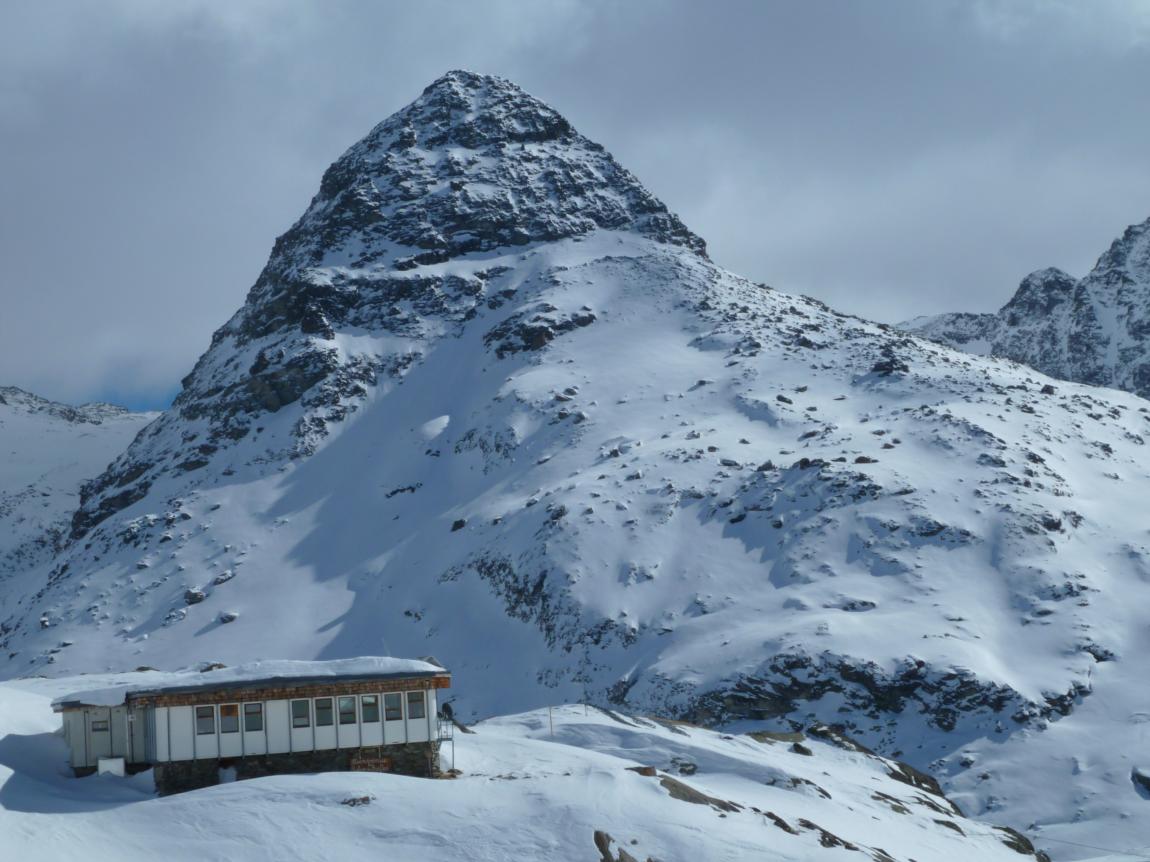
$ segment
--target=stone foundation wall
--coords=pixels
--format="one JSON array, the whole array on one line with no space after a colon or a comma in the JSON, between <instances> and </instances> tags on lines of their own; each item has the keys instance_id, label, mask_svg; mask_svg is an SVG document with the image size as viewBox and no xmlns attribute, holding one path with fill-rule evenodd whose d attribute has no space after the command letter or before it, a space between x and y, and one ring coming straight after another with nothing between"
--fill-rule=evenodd
<instances>
[{"instance_id":1,"label":"stone foundation wall","mask_svg":"<svg viewBox=\"0 0 1150 862\"><path fill-rule=\"evenodd\" d=\"M154 767L155 785L161 796L220 784L221 769L233 769L237 780L283 774L302 774L337 771L362 771L391 772L419 777L435 777L439 775L439 754L437 741L382 746L215 759L177 761L158 764Z\"/></svg>"}]
</instances>

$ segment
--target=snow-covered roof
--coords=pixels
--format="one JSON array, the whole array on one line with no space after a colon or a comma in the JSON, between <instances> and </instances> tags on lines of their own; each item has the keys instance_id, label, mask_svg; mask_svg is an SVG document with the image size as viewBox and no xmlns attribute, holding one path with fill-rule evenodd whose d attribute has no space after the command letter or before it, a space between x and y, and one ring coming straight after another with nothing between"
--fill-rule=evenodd
<instances>
[{"instance_id":1,"label":"snow-covered roof","mask_svg":"<svg viewBox=\"0 0 1150 862\"><path fill-rule=\"evenodd\" d=\"M333 678L359 680L416 677L448 674L444 668L433 661L375 656L323 661L269 660L252 662L232 667L219 667L210 670L186 669L172 672L142 671L137 679L127 680L121 684L68 693L52 701L53 710L82 706L120 706L131 695L162 693L177 693L266 684L299 684L329 681Z\"/></svg>"}]
</instances>

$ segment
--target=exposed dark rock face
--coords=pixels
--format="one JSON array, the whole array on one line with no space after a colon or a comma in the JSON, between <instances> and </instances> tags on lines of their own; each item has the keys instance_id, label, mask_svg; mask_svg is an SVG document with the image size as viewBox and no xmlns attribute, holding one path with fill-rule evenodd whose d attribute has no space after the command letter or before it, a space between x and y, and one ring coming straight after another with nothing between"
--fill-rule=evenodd
<instances>
[{"instance_id":1,"label":"exposed dark rock face","mask_svg":"<svg viewBox=\"0 0 1150 862\"><path fill-rule=\"evenodd\" d=\"M1135 786L1144 797L1150 798L1150 770L1138 767L1134 767L1131 771L1131 779Z\"/></svg>"},{"instance_id":2,"label":"exposed dark rock face","mask_svg":"<svg viewBox=\"0 0 1150 862\"><path fill-rule=\"evenodd\" d=\"M596 320L595 315L588 309L565 315L549 304L543 304L536 310L513 315L485 335L485 342L502 358L515 352L539 350L559 335L579 327L588 326Z\"/></svg>"},{"instance_id":3,"label":"exposed dark rock face","mask_svg":"<svg viewBox=\"0 0 1150 862\"><path fill-rule=\"evenodd\" d=\"M277 253L290 246L305 255L292 261L293 266L321 265L334 252L347 251L354 267L382 261L388 243L423 252L397 254L400 265L434 263L462 253L576 236L596 228L629 229L703 253L706 246L601 147L578 134L561 115L503 79L455 70L429 86L415 103L381 124L330 167L308 212L276 245ZM429 159L431 153L446 153L446 157Z\"/></svg>"},{"instance_id":4,"label":"exposed dark rock face","mask_svg":"<svg viewBox=\"0 0 1150 862\"><path fill-rule=\"evenodd\" d=\"M1077 701L1091 693L1080 685L1061 695L1050 694L1041 704L1028 701L1012 689L983 681L968 672L933 669L910 659L894 674L886 673L876 666L847 657L783 654L768 659L762 675L734 680L721 690L696 697L682 717L696 723L711 725L743 720L781 720L799 730L815 715L818 721L834 722L838 733L865 734L891 748L898 745L895 735L876 734L874 729L879 723L892 722L903 713L919 715L928 727L952 733L964 723L997 733L1005 732L1004 719L1016 726L1068 715ZM832 711L820 708L823 698L834 704Z\"/></svg>"},{"instance_id":5,"label":"exposed dark rock face","mask_svg":"<svg viewBox=\"0 0 1150 862\"><path fill-rule=\"evenodd\" d=\"M1054 267L1028 274L1010 301L995 314L956 313L916 319L899 325L904 329L969 352L999 356L1029 365L1046 374L1071 381L1123 389L1145 397L1150 395L1150 220L1129 227L1101 258L1085 278L1078 280Z\"/></svg>"}]
</instances>

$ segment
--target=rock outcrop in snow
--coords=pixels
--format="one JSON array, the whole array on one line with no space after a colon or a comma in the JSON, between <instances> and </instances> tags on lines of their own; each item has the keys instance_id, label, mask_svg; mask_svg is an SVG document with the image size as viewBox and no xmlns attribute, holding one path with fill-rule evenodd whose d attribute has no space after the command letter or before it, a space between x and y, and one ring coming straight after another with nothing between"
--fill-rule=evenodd
<instances>
[{"instance_id":1,"label":"rock outcrop in snow","mask_svg":"<svg viewBox=\"0 0 1150 862\"><path fill-rule=\"evenodd\" d=\"M900 328L968 352L1009 358L1061 379L1121 389L1146 397L1150 395L1150 220L1126 229L1122 237L1115 241L1085 278L1078 280L1055 268L1040 270L1025 277L1013 298L996 314L955 313L919 318L900 324Z\"/></svg>"}]
</instances>

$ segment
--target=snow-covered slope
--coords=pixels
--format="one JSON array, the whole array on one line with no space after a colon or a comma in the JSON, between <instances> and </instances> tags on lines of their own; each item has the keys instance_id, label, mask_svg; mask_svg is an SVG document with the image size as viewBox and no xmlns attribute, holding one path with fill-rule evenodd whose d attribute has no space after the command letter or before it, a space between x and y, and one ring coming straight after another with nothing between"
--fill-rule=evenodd
<instances>
[{"instance_id":1,"label":"snow-covered slope","mask_svg":"<svg viewBox=\"0 0 1150 862\"><path fill-rule=\"evenodd\" d=\"M1011 300L996 314L957 313L918 318L899 325L903 329L968 352L1009 358L1061 379L1120 389L1150 397L1150 219L1127 229L1121 238L1117 239L1085 278L1078 280L1055 268L1040 270L1026 277Z\"/></svg>"},{"instance_id":2,"label":"snow-covered slope","mask_svg":"<svg viewBox=\"0 0 1150 862\"><path fill-rule=\"evenodd\" d=\"M0 570L0 597L10 589L5 582L13 575L33 568L48 559L69 531L69 521L78 504L82 482L98 476L155 414L135 413L109 404L91 404L75 407L52 402L14 387L0 387Z\"/></svg>"},{"instance_id":3,"label":"snow-covered slope","mask_svg":"<svg viewBox=\"0 0 1150 862\"><path fill-rule=\"evenodd\" d=\"M280 239L242 309L217 333L175 402L88 490L73 520L72 543L41 573L44 586L6 605L0 621L5 675L186 665L189 661L433 654L455 673L459 714L486 716L582 699L703 722L839 722L869 745L945 774L971 812L1009 821L1035 799L1014 773L1063 792L1042 819L1069 825L1087 810L1105 830L1145 803L1128 774L1142 705L1134 681L1149 672L1142 609L1150 598L1150 544L1142 511L1149 481L1147 403L1131 395L1059 383L1006 361L965 355L746 281L709 262L701 242L604 152L543 105L504 80L451 72L335 162L305 216ZM1072 761L1045 753L1052 728L1097 733L1095 702L1116 716L1111 749L1091 748L1090 770L1114 784L1110 797L1080 799ZM968 766L981 758L1001 758L1001 770Z\"/></svg>"},{"instance_id":4,"label":"snow-covered slope","mask_svg":"<svg viewBox=\"0 0 1150 862\"><path fill-rule=\"evenodd\" d=\"M405 862L429 859L465 862L548 859L557 862L690 859L711 862L859 859L886 860L1015 862L1036 857L1027 841L1016 833L966 819L928 780L899 764L830 740L733 736L575 706L488 720L470 734L457 734L453 757L459 778L438 781L364 772L255 779L165 798L153 798L147 772L130 779L66 777L66 752L48 703L70 686L131 683L123 677L0 683L0 858L46 860L242 859L246 860L385 858Z\"/></svg>"}]
</instances>

